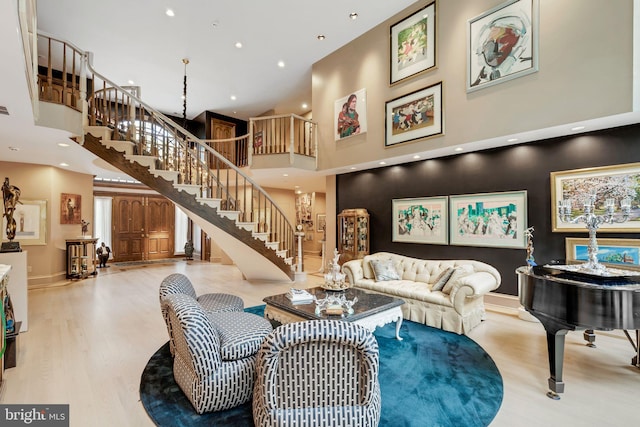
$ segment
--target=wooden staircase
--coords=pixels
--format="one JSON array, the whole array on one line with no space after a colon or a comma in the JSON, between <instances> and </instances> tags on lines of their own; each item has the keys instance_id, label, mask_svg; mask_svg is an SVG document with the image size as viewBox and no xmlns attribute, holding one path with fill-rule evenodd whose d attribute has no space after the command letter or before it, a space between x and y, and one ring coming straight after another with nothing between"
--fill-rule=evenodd
<instances>
[{"instance_id":1,"label":"wooden staircase","mask_svg":"<svg viewBox=\"0 0 640 427\"><path fill-rule=\"evenodd\" d=\"M292 259L287 250L281 250L279 242L269 241L270 233L256 231L259 225L255 222L240 221L242 212L221 209L222 199L200 197L201 186L188 184L178 184L178 171L155 169L159 159L154 156L133 154L134 143L110 139L112 132L108 127L89 126L85 135L83 147L120 170L171 200L176 204L214 240L236 264L244 276L250 280L289 281L294 279L292 268Z\"/></svg>"}]
</instances>

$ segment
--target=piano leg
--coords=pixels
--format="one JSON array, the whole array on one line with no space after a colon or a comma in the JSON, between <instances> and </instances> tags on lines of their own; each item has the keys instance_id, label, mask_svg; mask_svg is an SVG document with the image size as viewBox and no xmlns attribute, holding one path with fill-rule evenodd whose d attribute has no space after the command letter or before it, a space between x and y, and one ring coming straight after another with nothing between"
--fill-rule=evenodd
<instances>
[{"instance_id":1,"label":"piano leg","mask_svg":"<svg viewBox=\"0 0 640 427\"><path fill-rule=\"evenodd\" d=\"M596 336L594 330L585 330L583 334L583 337L586 342L587 340L587 346L592 348L596 348L595 342Z\"/></svg>"},{"instance_id":2,"label":"piano leg","mask_svg":"<svg viewBox=\"0 0 640 427\"><path fill-rule=\"evenodd\" d=\"M559 393L563 393L565 384L562 380L565 337L568 332L566 329L555 330L555 333L551 333L547 331L547 340L550 375L548 382L550 390L546 395L550 398L556 400L560 399Z\"/></svg>"}]
</instances>

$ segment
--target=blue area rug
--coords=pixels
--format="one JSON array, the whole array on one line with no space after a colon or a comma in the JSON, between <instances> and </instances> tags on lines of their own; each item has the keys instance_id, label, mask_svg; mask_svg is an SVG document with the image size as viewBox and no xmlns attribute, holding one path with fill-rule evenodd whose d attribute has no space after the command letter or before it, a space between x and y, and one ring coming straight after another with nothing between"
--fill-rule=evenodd
<instances>
[{"instance_id":1,"label":"blue area rug","mask_svg":"<svg viewBox=\"0 0 640 427\"><path fill-rule=\"evenodd\" d=\"M404 321L400 332L403 341L395 340L395 323L376 329L375 334L380 350L380 379L382 406L380 426L391 427L435 426L440 427L483 427L489 425L497 413L503 399L503 385L501 376L491 357L478 345L466 336L447 332L409 321ZM167 343L152 356L144 370L141 378L140 393L142 403L150 417L158 426L167 427L221 426L230 427L253 426L251 403L225 411L198 415L173 379L172 360ZM263 315L264 305L245 309L258 315Z\"/></svg>"}]
</instances>

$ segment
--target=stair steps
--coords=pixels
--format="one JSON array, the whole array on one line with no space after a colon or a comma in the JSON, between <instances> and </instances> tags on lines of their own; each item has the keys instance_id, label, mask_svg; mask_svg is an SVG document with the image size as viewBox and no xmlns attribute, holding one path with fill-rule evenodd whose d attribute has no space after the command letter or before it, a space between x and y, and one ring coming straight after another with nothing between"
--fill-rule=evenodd
<instances>
[{"instance_id":1,"label":"stair steps","mask_svg":"<svg viewBox=\"0 0 640 427\"><path fill-rule=\"evenodd\" d=\"M253 232L255 229L257 225L257 223L253 222L242 222L236 221L236 226L240 228L242 228L248 231Z\"/></svg>"},{"instance_id":2,"label":"stair steps","mask_svg":"<svg viewBox=\"0 0 640 427\"><path fill-rule=\"evenodd\" d=\"M155 168L157 157L153 156L137 155L129 154L125 154L125 156L129 161L136 162L141 165L149 168L150 172L155 171Z\"/></svg>"},{"instance_id":3,"label":"stair steps","mask_svg":"<svg viewBox=\"0 0 640 427\"><path fill-rule=\"evenodd\" d=\"M198 196L200 193L200 188L202 188L198 185L188 184L173 184L173 187L177 189L178 190L186 192L193 195Z\"/></svg>"},{"instance_id":4,"label":"stair steps","mask_svg":"<svg viewBox=\"0 0 640 427\"><path fill-rule=\"evenodd\" d=\"M170 182L177 182L179 173L178 171L162 170L154 170L150 172L154 174L153 175L157 177L161 177Z\"/></svg>"},{"instance_id":5,"label":"stair steps","mask_svg":"<svg viewBox=\"0 0 640 427\"><path fill-rule=\"evenodd\" d=\"M267 242L269 233L265 232L253 232L252 235L254 238L264 241L262 242Z\"/></svg>"},{"instance_id":6,"label":"stair steps","mask_svg":"<svg viewBox=\"0 0 640 427\"><path fill-rule=\"evenodd\" d=\"M239 217L240 212L239 211L219 210L218 209L218 214L223 217L225 217L232 220L233 221L237 221Z\"/></svg>"},{"instance_id":7,"label":"stair steps","mask_svg":"<svg viewBox=\"0 0 640 427\"><path fill-rule=\"evenodd\" d=\"M197 197L197 201L201 203L209 206L217 210L219 210L221 205L221 199L217 198L207 198Z\"/></svg>"}]
</instances>

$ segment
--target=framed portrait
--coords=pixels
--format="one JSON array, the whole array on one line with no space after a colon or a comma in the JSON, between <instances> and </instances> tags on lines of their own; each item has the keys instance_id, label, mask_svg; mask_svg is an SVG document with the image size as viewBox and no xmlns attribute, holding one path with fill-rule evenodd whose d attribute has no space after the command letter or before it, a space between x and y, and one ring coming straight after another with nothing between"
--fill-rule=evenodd
<instances>
[{"instance_id":1,"label":"framed portrait","mask_svg":"<svg viewBox=\"0 0 640 427\"><path fill-rule=\"evenodd\" d=\"M450 228L450 245L514 248L526 248L526 237L524 232L527 228L527 191L519 191L449 196Z\"/></svg>"},{"instance_id":2,"label":"framed portrait","mask_svg":"<svg viewBox=\"0 0 640 427\"><path fill-rule=\"evenodd\" d=\"M334 135L336 141L344 139L356 135L366 133L367 129L366 98L366 89L360 89L341 98L335 101L334 108Z\"/></svg>"},{"instance_id":3,"label":"framed portrait","mask_svg":"<svg viewBox=\"0 0 640 427\"><path fill-rule=\"evenodd\" d=\"M640 239L597 239L598 249L597 258L599 263L616 268L625 268L640 269ZM588 261L588 238L565 238L566 258L567 262L574 261Z\"/></svg>"},{"instance_id":4,"label":"framed portrait","mask_svg":"<svg viewBox=\"0 0 640 427\"><path fill-rule=\"evenodd\" d=\"M326 229L326 214L317 214L316 219L316 224L317 226L316 231L319 232L324 232Z\"/></svg>"},{"instance_id":5,"label":"framed portrait","mask_svg":"<svg viewBox=\"0 0 640 427\"><path fill-rule=\"evenodd\" d=\"M595 195L594 212L597 215L604 213L604 205L607 199L613 201L615 210L612 223L604 223L599 226L598 233L607 232L623 232L636 233L640 232L640 163L618 165L554 172L550 173L551 193L552 232L566 232L587 231L585 222L571 222L584 213L584 205L591 195ZM619 202L626 198L630 199L631 211L627 221L623 221ZM570 207L571 211L569 218L560 218L559 211L561 202L566 207Z\"/></svg>"},{"instance_id":6,"label":"framed portrait","mask_svg":"<svg viewBox=\"0 0 640 427\"><path fill-rule=\"evenodd\" d=\"M61 193L60 210L60 224L81 224L81 196L75 194Z\"/></svg>"},{"instance_id":7,"label":"framed portrait","mask_svg":"<svg viewBox=\"0 0 640 427\"><path fill-rule=\"evenodd\" d=\"M386 102L385 115L385 146L387 147L406 142L412 141L443 134L444 129L442 105L442 81L425 88Z\"/></svg>"},{"instance_id":8,"label":"framed portrait","mask_svg":"<svg viewBox=\"0 0 640 427\"><path fill-rule=\"evenodd\" d=\"M509 0L468 21L467 30L467 92L471 92L529 74L538 71L539 0Z\"/></svg>"},{"instance_id":9,"label":"framed portrait","mask_svg":"<svg viewBox=\"0 0 640 427\"><path fill-rule=\"evenodd\" d=\"M15 241L19 242L21 246L36 245L46 245L46 232L47 204L46 200L22 200L17 204L13 214L13 218L16 223ZM3 216L2 223L2 241L8 241L6 231L7 219Z\"/></svg>"},{"instance_id":10,"label":"framed portrait","mask_svg":"<svg viewBox=\"0 0 640 427\"><path fill-rule=\"evenodd\" d=\"M448 204L448 200L447 196L400 199L396 199L392 200L392 242L399 242L433 244L439 244L446 245L448 242L448 216L447 212Z\"/></svg>"},{"instance_id":11,"label":"framed portrait","mask_svg":"<svg viewBox=\"0 0 640 427\"><path fill-rule=\"evenodd\" d=\"M391 85L436 67L436 2L434 1L413 14L390 27L390 81Z\"/></svg>"}]
</instances>

